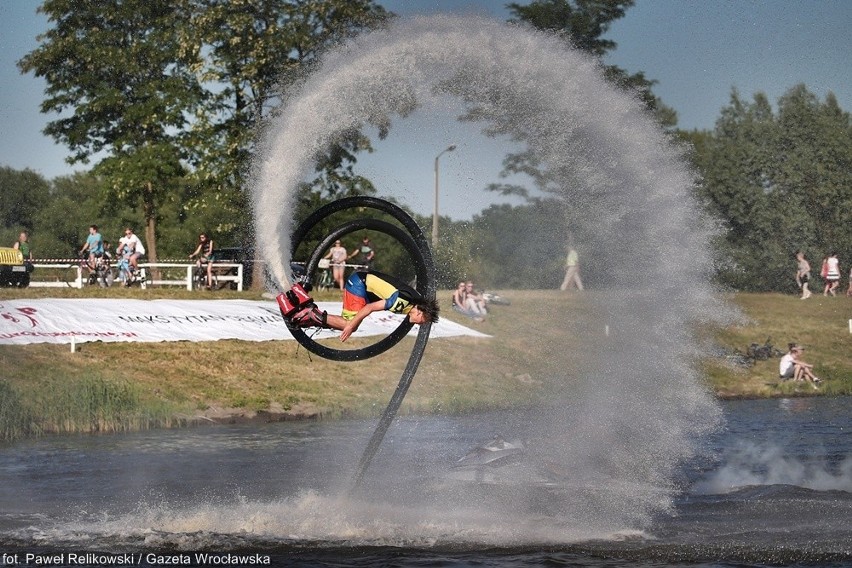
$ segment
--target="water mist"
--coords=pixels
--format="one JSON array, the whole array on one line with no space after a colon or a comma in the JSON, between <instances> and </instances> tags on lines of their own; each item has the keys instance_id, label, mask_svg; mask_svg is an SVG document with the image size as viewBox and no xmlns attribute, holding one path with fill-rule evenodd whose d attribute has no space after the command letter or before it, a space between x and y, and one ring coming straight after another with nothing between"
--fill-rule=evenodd
<instances>
[{"instance_id":1,"label":"water mist","mask_svg":"<svg viewBox=\"0 0 852 568\"><path fill-rule=\"evenodd\" d=\"M718 425L720 412L691 365L697 350L690 326L700 321L720 321L730 314L707 282L712 268L707 246L710 233L690 196L694 180L679 151L649 117L638 100L604 82L599 64L552 36L482 18L439 16L398 21L388 29L369 34L326 56L320 68L290 93L280 113L267 125L252 185L258 244L278 286L289 286L289 245L296 188L313 169L315 156L344 132L394 120L425 104L433 107L448 96L466 106L488 132L507 135L525 147L552 175L547 184L565 201L570 212L565 227L554 227L553 250L559 255L569 231L581 244L585 260L607 268L608 289L597 294L596 318L588 323L589 334L608 325L612 334L601 338L598 349L584 356L584 370L579 382L588 386L578 393L553 393L554 409L540 414L534 428L548 448L532 448L530 459L556 461L567 474L567 486L582 487L566 496L561 514L565 523L606 531L638 526L671 503L676 466L693 454L695 438ZM518 511L517 502L531 496L520 490L492 507ZM571 348L571 338L565 335L566 350Z\"/></svg>"}]
</instances>

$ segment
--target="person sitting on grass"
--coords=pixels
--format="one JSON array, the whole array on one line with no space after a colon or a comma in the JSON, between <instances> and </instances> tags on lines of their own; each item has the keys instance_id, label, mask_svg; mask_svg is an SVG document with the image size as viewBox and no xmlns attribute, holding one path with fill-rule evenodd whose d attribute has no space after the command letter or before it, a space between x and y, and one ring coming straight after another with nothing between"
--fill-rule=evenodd
<instances>
[{"instance_id":1,"label":"person sitting on grass","mask_svg":"<svg viewBox=\"0 0 852 568\"><path fill-rule=\"evenodd\" d=\"M788 353L781 358L779 369L779 378L783 381L791 378L795 381L801 381L806 380L812 383L813 387L816 389L821 380L812 373L813 366L805 362L800 358L804 348L796 343L790 343Z\"/></svg>"},{"instance_id":2,"label":"person sitting on grass","mask_svg":"<svg viewBox=\"0 0 852 568\"><path fill-rule=\"evenodd\" d=\"M346 341L355 332L366 317L378 310L407 315L410 322L415 324L436 323L439 318L439 305L435 299L425 298L412 288L390 276L376 272L357 271L350 275L344 288L343 307L341 316L329 314L319 309L301 285L296 284L288 291L277 296L278 303L284 318L299 327L324 327L341 330L340 341Z\"/></svg>"},{"instance_id":3,"label":"person sitting on grass","mask_svg":"<svg viewBox=\"0 0 852 568\"><path fill-rule=\"evenodd\" d=\"M452 298L452 309L479 322L485 321L478 311L471 310L468 304L468 299L466 291L466 286L465 282L459 282L457 289L454 292Z\"/></svg>"}]
</instances>

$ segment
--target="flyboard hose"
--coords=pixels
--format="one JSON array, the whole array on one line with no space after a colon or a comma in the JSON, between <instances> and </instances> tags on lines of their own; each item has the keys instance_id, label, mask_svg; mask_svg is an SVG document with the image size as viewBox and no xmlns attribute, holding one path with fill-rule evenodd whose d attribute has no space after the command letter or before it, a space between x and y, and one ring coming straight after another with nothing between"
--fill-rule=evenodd
<instances>
[{"instance_id":1,"label":"flyboard hose","mask_svg":"<svg viewBox=\"0 0 852 568\"><path fill-rule=\"evenodd\" d=\"M304 283L310 285L325 250L336 240L347 234L363 229L368 229L384 233L394 238L406 249L414 265L416 277L415 289L424 298L434 298L436 293L435 267L431 249L421 229L409 215L396 205L378 198L365 196L355 196L337 200L322 207L310 215L292 234L292 249L294 253L310 231L318 224L333 214L351 208L370 208L388 214L400 223L402 227L374 218L355 219L333 229L314 249L305 267ZM365 474L400 406L412 382L425 350L431 329L431 323L421 324L411 354L397 386L360 460L353 479L352 491L359 487ZM359 349L347 350L336 349L317 343L301 329L288 322L288 328L295 339L309 351L327 359L338 361L354 361L370 358L386 351L400 342L414 326L406 317L392 333L378 342Z\"/></svg>"}]
</instances>

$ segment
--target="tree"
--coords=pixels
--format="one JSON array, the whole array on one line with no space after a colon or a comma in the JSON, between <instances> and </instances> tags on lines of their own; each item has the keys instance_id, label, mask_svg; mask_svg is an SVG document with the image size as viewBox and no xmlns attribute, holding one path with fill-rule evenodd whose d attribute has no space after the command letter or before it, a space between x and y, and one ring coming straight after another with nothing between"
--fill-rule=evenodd
<instances>
[{"instance_id":1,"label":"tree","mask_svg":"<svg viewBox=\"0 0 852 568\"><path fill-rule=\"evenodd\" d=\"M564 212L560 200L538 198L522 206L493 205L474 216L472 221L440 220L444 228L441 246L437 251L437 261L439 285L453 289L459 280L474 279L478 284L493 288L555 288L564 273L564 235L553 228L564 225ZM426 224L428 219L423 218L419 223Z\"/></svg>"},{"instance_id":2,"label":"tree","mask_svg":"<svg viewBox=\"0 0 852 568\"><path fill-rule=\"evenodd\" d=\"M802 250L818 265L818 259L833 250L846 258L852 257L852 212L852 132L849 115L840 109L832 94L822 103L803 85L797 85L778 100L778 113L774 114L766 95L757 93L752 104L743 101L735 89L712 133L693 133L688 138L696 142L693 159L704 177L698 190L710 213L722 221L724 238L719 244L719 277L722 282L737 289L786 291L794 286L791 274L795 251Z\"/></svg>"},{"instance_id":3,"label":"tree","mask_svg":"<svg viewBox=\"0 0 852 568\"><path fill-rule=\"evenodd\" d=\"M320 53L337 42L383 21L388 13L368 0L108 0L103 2L47 0L40 9L55 25L41 38L42 44L18 63L21 70L46 78L48 86L42 111L60 113L60 118L50 123L45 131L72 149L71 163L98 160L93 171L103 183L103 200L138 205L146 224L145 234L151 261L157 259L156 226L162 205L179 197L188 216L199 216L214 208L230 215L209 228L229 239L236 237L245 243L250 237L250 218L243 186L258 124L277 107L287 88L316 61ZM324 191L369 192L373 186L350 169L356 152L370 146L367 139L355 132L319 160L323 167L317 181Z\"/></svg>"},{"instance_id":4,"label":"tree","mask_svg":"<svg viewBox=\"0 0 852 568\"><path fill-rule=\"evenodd\" d=\"M45 132L69 147L72 152L69 162L88 162L92 157L99 160L92 171L102 179L104 200L117 200L140 207L144 218L147 253L152 261L157 260L156 225L159 204L185 174L180 138L199 103L201 94L190 67L199 57L197 47L182 43L180 22L185 21L184 2L165 0L106 0L100 1L46 0L39 9L55 24L40 39L41 45L23 58L18 65L22 72L31 72L47 81L46 97L41 106L42 113L57 112L61 117L48 123Z\"/></svg>"},{"instance_id":5,"label":"tree","mask_svg":"<svg viewBox=\"0 0 852 568\"><path fill-rule=\"evenodd\" d=\"M219 229L243 234L238 237L245 243L252 238L254 232L243 230L251 224L244 180L254 148L256 129L279 105L288 88L295 84L316 62L323 51L343 40L382 23L387 16L383 8L367 0L194 0L190 25L186 28L192 44L201 46L206 56L196 70L207 95L190 133L194 179L198 185L188 207L201 207L215 199L216 205L233 213L232 224ZM352 172L356 152L369 148L369 140L354 131L324 155L318 157L318 177L310 186L332 197L372 191L372 184ZM253 282L264 281L258 273Z\"/></svg>"},{"instance_id":6,"label":"tree","mask_svg":"<svg viewBox=\"0 0 852 568\"><path fill-rule=\"evenodd\" d=\"M511 3L507 6L513 15L509 22L529 24L537 29L558 34L574 47L601 60L618 46L614 41L601 38L609 29L611 23L625 16L627 9L634 5L635 0L535 0L526 5ZM605 65L604 70L608 79L621 88L638 92L647 108L656 115L659 122L665 127L674 127L677 122L676 111L663 103L651 90L656 81L647 79L642 72L631 74L615 65Z\"/></svg>"},{"instance_id":7,"label":"tree","mask_svg":"<svg viewBox=\"0 0 852 568\"><path fill-rule=\"evenodd\" d=\"M75 258L86 239L88 226L97 224L105 238L109 241L109 235L118 233L119 228L104 221L101 212L103 205L99 192L101 182L92 174L79 172L72 175L55 178L51 183L49 200L39 212L36 219L38 230L33 244L40 258Z\"/></svg>"},{"instance_id":8,"label":"tree","mask_svg":"<svg viewBox=\"0 0 852 568\"><path fill-rule=\"evenodd\" d=\"M0 168L0 230L3 230L3 240L1 246L9 246L7 235L15 234L13 240L17 240L18 235L21 230L33 231L35 224L35 219L38 212L49 199L49 183L41 175L29 169L17 170L5 166Z\"/></svg>"}]
</instances>

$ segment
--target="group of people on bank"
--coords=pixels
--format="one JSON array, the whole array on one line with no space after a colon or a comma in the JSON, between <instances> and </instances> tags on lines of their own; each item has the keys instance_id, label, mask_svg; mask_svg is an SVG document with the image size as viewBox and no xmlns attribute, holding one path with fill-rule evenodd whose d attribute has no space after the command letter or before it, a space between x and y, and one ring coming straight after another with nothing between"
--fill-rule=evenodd
<instances>
[{"instance_id":1,"label":"group of people on bank","mask_svg":"<svg viewBox=\"0 0 852 568\"><path fill-rule=\"evenodd\" d=\"M376 251L371 241L368 236L364 236L359 246L350 253L342 243L340 239L336 240L334 244L324 258L330 260L330 266L334 282L341 291L345 290L344 280L347 261L356 258L355 265L367 271L372 267L376 256Z\"/></svg>"},{"instance_id":2,"label":"group of people on bank","mask_svg":"<svg viewBox=\"0 0 852 568\"><path fill-rule=\"evenodd\" d=\"M472 280L460 281L452 296L452 307L455 311L473 319L478 322L482 322L488 314L487 306L487 302L481 293L476 291Z\"/></svg>"},{"instance_id":3,"label":"group of people on bank","mask_svg":"<svg viewBox=\"0 0 852 568\"><path fill-rule=\"evenodd\" d=\"M836 296L838 290L840 286L842 273L839 260L836 252L833 252L823 258L820 271L820 277L824 282L823 293L824 296ZM810 289L812 267L802 251L796 252L797 268L795 278L796 282L801 291L801 299L807 299L813 295ZM846 291L846 295L852 297L852 269L850 269L848 286Z\"/></svg>"},{"instance_id":4,"label":"group of people on bank","mask_svg":"<svg viewBox=\"0 0 852 568\"><path fill-rule=\"evenodd\" d=\"M96 270L96 266L99 259L112 260L111 249L109 241L105 241L99 230L98 226L93 224L89 228L89 234L79 253L81 257L87 254L87 265L90 272ZM136 236L131 227L126 227L115 251L119 258L126 259L134 272L138 270L139 260L145 253L145 249L140 239Z\"/></svg>"}]
</instances>

